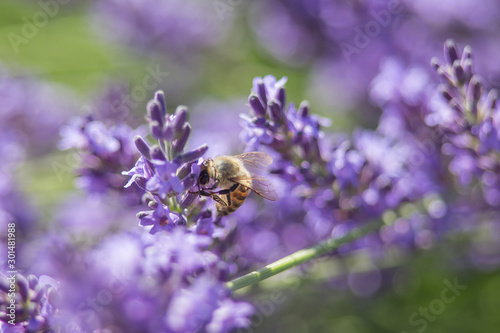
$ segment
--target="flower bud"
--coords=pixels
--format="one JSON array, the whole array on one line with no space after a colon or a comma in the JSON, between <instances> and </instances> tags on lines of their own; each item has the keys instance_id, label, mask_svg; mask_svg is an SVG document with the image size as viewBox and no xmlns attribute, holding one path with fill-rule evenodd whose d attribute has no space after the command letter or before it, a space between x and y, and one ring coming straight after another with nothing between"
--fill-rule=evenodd
<instances>
[{"instance_id":1,"label":"flower bud","mask_svg":"<svg viewBox=\"0 0 500 333\"><path fill-rule=\"evenodd\" d=\"M190 206L194 201L197 197L197 195L189 192L186 192L182 197L179 202L179 206L183 209L184 209Z\"/></svg>"},{"instance_id":2,"label":"flower bud","mask_svg":"<svg viewBox=\"0 0 500 333\"><path fill-rule=\"evenodd\" d=\"M462 65L466 60L472 59L472 50L471 46L467 45L466 47L465 45L462 55L461 61Z\"/></svg>"},{"instance_id":3,"label":"flower bud","mask_svg":"<svg viewBox=\"0 0 500 333\"><path fill-rule=\"evenodd\" d=\"M249 103L252 109L258 117L264 117L266 113L265 107L260 99L256 94L252 94L249 98Z\"/></svg>"},{"instance_id":4,"label":"flower bud","mask_svg":"<svg viewBox=\"0 0 500 333\"><path fill-rule=\"evenodd\" d=\"M298 111L298 115L303 118L307 117L309 113L309 103L306 101L302 101L299 107Z\"/></svg>"},{"instance_id":5,"label":"flower bud","mask_svg":"<svg viewBox=\"0 0 500 333\"><path fill-rule=\"evenodd\" d=\"M136 214L136 216L138 219L142 219L152 214L151 213L150 211L141 211Z\"/></svg>"},{"instance_id":6,"label":"flower bud","mask_svg":"<svg viewBox=\"0 0 500 333\"><path fill-rule=\"evenodd\" d=\"M441 84L439 87L439 89L442 95L446 100L448 102L450 102L453 98L449 90L448 91L448 86L444 84Z\"/></svg>"},{"instance_id":7,"label":"flower bud","mask_svg":"<svg viewBox=\"0 0 500 333\"><path fill-rule=\"evenodd\" d=\"M477 113L477 104L481 96L482 88L481 80L479 76L475 75L470 79L469 86L468 85L466 100L467 98L467 109L471 112L475 114Z\"/></svg>"},{"instance_id":8,"label":"flower bud","mask_svg":"<svg viewBox=\"0 0 500 333\"><path fill-rule=\"evenodd\" d=\"M161 127L157 121L150 121L149 124L149 129L151 134L155 139L160 140L164 139L164 132Z\"/></svg>"},{"instance_id":9,"label":"flower bud","mask_svg":"<svg viewBox=\"0 0 500 333\"><path fill-rule=\"evenodd\" d=\"M195 185L196 185L197 181L197 180L196 176L191 174L192 175L189 175L185 178L181 182L184 189L184 190L188 190L189 189Z\"/></svg>"},{"instance_id":10,"label":"flower bud","mask_svg":"<svg viewBox=\"0 0 500 333\"><path fill-rule=\"evenodd\" d=\"M451 86L455 86L455 85L451 76L441 67L437 69L437 74L442 78L445 83Z\"/></svg>"},{"instance_id":11,"label":"flower bud","mask_svg":"<svg viewBox=\"0 0 500 333\"><path fill-rule=\"evenodd\" d=\"M145 158L149 160L151 160L150 148L143 138L139 136L135 136L134 141L136 147L141 154Z\"/></svg>"},{"instance_id":12,"label":"flower bud","mask_svg":"<svg viewBox=\"0 0 500 333\"><path fill-rule=\"evenodd\" d=\"M466 79L465 71L461 65L459 60L456 60L453 64L453 73L454 77L459 84L462 85L465 83Z\"/></svg>"},{"instance_id":13,"label":"flower bud","mask_svg":"<svg viewBox=\"0 0 500 333\"><path fill-rule=\"evenodd\" d=\"M175 157L176 156L182 152L185 147L191 131L191 126L187 123L186 123L181 133L182 133L177 140L173 141L172 146L174 153Z\"/></svg>"},{"instance_id":14,"label":"flower bud","mask_svg":"<svg viewBox=\"0 0 500 333\"><path fill-rule=\"evenodd\" d=\"M177 138L183 133L182 131L187 121L188 116L187 109L185 106L178 106L175 113L175 117L172 125L175 135Z\"/></svg>"},{"instance_id":15,"label":"flower bud","mask_svg":"<svg viewBox=\"0 0 500 333\"><path fill-rule=\"evenodd\" d=\"M27 280L24 276L19 274L20 275L16 275L16 282L18 289L18 291L21 296L24 302L28 300L29 292L29 284Z\"/></svg>"},{"instance_id":16,"label":"flower bud","mask_svg":"<svg viewBox=\"0 0 500 333\"><path fill-rule=\"evenodd\" d=\"M191 164L187 163L184 163L177 171L177 176L179 179L183 179L184 178L191 173Z\"/></svg>"},{"instance_id":17,"label":"flower bud","mask_svg":"<svg viewBox=\"0 0 500 333\"><path fill-rule=\"evenodd\" d=\"M458 53L454 41L450 39L449 39L445 42L444 46L444 50L445 58L448 64L453 64L456 59L457 61L458 57Z\"/></svg>"},{"instance_id":18,"label":"flower bud","mask_svg":"<svg viewBox=\"0 0 500 333\"><path fill-rule=\"evenodd\" d=\"M151 120L152 121L156 121L160 127L161 128L163 128L165 123L165 119L163 113L161 109L161 106L159 102L155 100L153 100L148 103L147 107L149 116Z\"/></svg>"},{"instance_id":19,"label":"flower bud","mask_svg":"<svg viewBox=\"0 0 500 333\"><path fill-rule=\"evenodd\" d=\"M148 179L144 177L139 176L135 178L135 181L136 185L142 189L146 190L146 186Z\"/></svg>"},{"instance_id":20,"label":"flower bud","mask_svg":"<svg viewBox=\"0 0 500 333\"><path fill-rule=\"evenodd\" d=\"M498 92L495 90L493 89L489 91L489 92L484 103L486 109L487 108L489 110L495 110L496 108L498 96Z\"/></svg>"},{"instance_id":21,"label":"flower bud","mask_svg":"<svg viewBox=\"0 0 500 333\"><path fill-rule=\"evenodd\" d=\"M29 283L29 287L32 289L36 289L35 288L38 284L38 279L35 275L31 274L27 277Z\"/></svg>"},{"instance_id":22,"label":"flower bud","mask_svg":"<svg viewBox=\"0 0 500 333\"><path fill-rule=\"evenodd\" d=\"M285 119L285 115L279 102L274 100L269 101L270 116L271 120L273 120L278 126L282 124L283 123Z\"/></svg>"},{"instance_id":23,"label":"flower bud","mask_svg":"<svg viewBox=\"0 0 500 333\"><path fill-rule=\"evenodd\" d=\"M164 140L168 141L170 142L174 137L174 131L172 127L167 125L164 131L163 136Z\"/></svg>"},{"instance_id":24,"label":"flower bud","mask_svg":"<svg viewBox=\"0 0 500 333\"><path fill-rule=\"evenodd\" d=\"M159 91L156 91L154 99L159 103L162 116L165 117L166 117L167 112L166 111L166 105L164 93L162 90L157 90Z\"/></svg>"},{"instance_id":25,"label":"flower bud","mask_svg":"<svg viewBox=\"0 0 500 333\"><path fill-rule=\"evenodd\" d=\"M278 102L279 100L280 105L283 107L285 106L286 100L286 95L285 88L281 86L277 92L275 97Z\"/></svg>"},{"instance_id":26,"label":"flower bud","mask_svg":"<svg viewBox=\"0 0 500 333\"><path fill-rule=\"evenodd\" d=\"M257 93L264 105L267 105L267 100L266 89L264 83L262 79L260 79L257 83Z\"/></svg>"},{"instance_id":27,"label":"flower bud","mask_svg":"<svg viewBox=\"0 0 500 333\"><path fill-rule=\"evenodd\" d=\"M199 147L191 151L177 157L177 161L181 164L184 163L188 163L197 160L205 154L208 149L208 145L204 144Z\"/></svg>"},{"instance_id":28,"label":"flower bud","mask_svg":"<svg viewBox=\"0 0 500 333\"><path fill-rule=\"evenodd\" d=\"M431 60L431 66L436 72L441 66L439 59L437 57L433 57Z\"/></svg>"},{"instance_id":29,"label":"flower bud","mask_svg":"<svg viewBox=\"0 0 500 333\"><path fill-rule=\"evenodd\" d=\"M465 75L467 79L471 78L472 74L472 59L466 59L463 63L462 67L463 67Z\"/></svg>"}]
</instances>

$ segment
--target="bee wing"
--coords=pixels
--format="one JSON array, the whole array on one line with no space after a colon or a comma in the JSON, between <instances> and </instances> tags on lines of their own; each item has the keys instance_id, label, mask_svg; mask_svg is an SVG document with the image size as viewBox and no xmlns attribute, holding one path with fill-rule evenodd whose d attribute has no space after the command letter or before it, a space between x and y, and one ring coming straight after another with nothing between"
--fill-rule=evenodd
<instances>
[{"instance_id":1,"label":"bee wing","mask_svg":"<svg viewBox=\"0 0 500 333\"><path fill-rule=\"evenodd\" d=\"M265 170L274 160L267 154L263 152L251 152L233 156L238 159L239 159L250 172L254 174L259 174L265 171Z\"/></svg>"},{"instance_id":2,"label":"bee wing","mask_svg":"<svg viewBox=\"0 0 500 333\"><path fill-rule=\"evenodd\" d=\"M271 157L265 153L261 152L250 152L234 156L234 157L240 159L251 175L250 178L242 177L232 179L233 182L239 183L244 186L248 186L248 184L245 180L250 180L251 184L250 189L259 195L269 200L274 201L278 200L278 196L272 183L268 179L263 176L259 175L259 173L263 173L265 170L273 161Z\"/></svg>"}]
</instances>

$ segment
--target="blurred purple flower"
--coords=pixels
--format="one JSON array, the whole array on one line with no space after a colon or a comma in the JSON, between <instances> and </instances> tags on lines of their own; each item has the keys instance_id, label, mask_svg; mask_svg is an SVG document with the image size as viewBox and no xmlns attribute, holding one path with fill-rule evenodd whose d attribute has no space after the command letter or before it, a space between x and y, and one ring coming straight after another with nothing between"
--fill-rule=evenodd
<instances>
[{"instance_id":1,"label":"blurred purple flower","mask_svg":"<svg viewBox=\"0 0 500 333\"><path fill-rule=\"evenodd\" d=\"M374 110L368 106L366 93L371 82L388 56L405 60L410 67L425 62L437 52L444 38L451 36L471 44L480 52L481 62L478 66L479 72L492 78L498 77L500 66L494 59L498 51L498 41L500 36L492 23L498 21L500 14L500 6L496 1L488 0L478 9L473 0L466 0L455 6L449 0L436 5L431 1L421 1L417 4L405 1L395 2L372 0L365 0L354 3L343 1L270 0L272 1L254 1L249 16L249 20L261 47L272 57L288 64L305 68L313 67L307 92L317 107L325 106L337 112L359 110L366 116L371 116ZM421 74L429 75L428 68L420 68ZM411 95L411 87L400 92ZM419 84L415 81L405 84Z\"/></svg>"},{"instance_id":2,"label":"blurred purple flower","mask_svg":"<svg viewBox=\"0 0 500 333\"><path fill-rule=\"evenodd\" d=\"M98 0L93 9L95 18L101 36L103 31L106 37L144 51L153 49L173 55L186 55L214 45L221 39L223 33L220 21L211 5L197 0L184 1L174 0L165 1L160 4L154 1L147 2L135 0L120 1L112 0Z\"/></svg>"},{"instance_id":3,"label":"blurred purple flower","mask_svg":"<svg viewBox=\"0 0 500 333\"><path fill-rule=\"evenodd\" d=\"M74 327L83 330L107 329L112 327L116 329L148 332L169 331L191 331L195 329L206 329L207 325L213 320L215 311L228 304L230 293L223 284L227 265L217 255L208 249L212 242L211 237L188 232L185 228L177 228L171 232L152 235L140 235L128 232L120 232L105 238L99 245L86 249L84 269L81 262L71 261L59 272L61 280L61 298L58 303L59 317L70 318ZM251 306L244 303L234 302L234 306L248 309L234 314L234 321L226 316L221 332L228 332L236 327L240 327L250 324L247 318L251 313ZM57 318L52 327L67 327L69 322Z\"/></svg>"},{"instance_id":4,"label":"blurred purple flower","mask_svg":"<svg viewBox=\"0 0 500 333\"><path fill-rule=\"evenodd\" d=\"M247 303L239 302L237 303L229 299L225 299L222 303L213 313L211 321L207 326L207 332L212 333L229 331L235 328L242 328L250 326L249 317L253 312L253 308Z\"/></svg>"},{"instance_id":5,"label":"blurred purple flower","mask_svg":"<svg viewBox=\"0 0 500 333\"><path fill-rule=\"evenodd\" d=\"M470 47L466 46L460 55L453 40L447 40L444 46L445 63L433 57L432 66L444 82L439 88L444 103L442 108L449 108L454 116L454 122L439 122L435 124L436 129L444 133L443 142L443 154L454 156L449 163L449 171L456 176L461 186L469 186L473 182L480 180L485 173L496 170L500 164L500 160L493 155L499 148L498 128L499 124L498 119L499 110L497 104L497 91L489 90L484 86L483 79L473 71L472 52ZM484 198L488 198L487 186L484 190Z\"/></svg>"},{"instance_id":6,"label":"blurred purple flower","mask_svg":"<svg viewBox=\"0 0 500 333\"><path fill-rule=\"evenodd\" d=\"M340 188L345 190L348 186L357 187L359 181L358 176L365 161L363 155L349 147L349 143L345 141L334 150L332 158L327 165L338 180Z\"/></svg>"},{"instance_id":7,"label":"blurred purple flower","mask_svg":"<svg viewBox=\"0 0 500 333\"><path fill-rule=\"evenodd\" d=\"M119 193L99 197L76 195L72 195L60 204L54 218L54 223L53 227L63 228L68 235L72 235L73 237L88 238L104 237L109 234L117 230L130 230L134 226L133 207L123 207L123 198Z\"/></svg>"},{"instance_id":8,"label":"blurred purple flower","mask_svg":"<svg viewBox=\"0 0 500 333\"><path fill-rule=\"evenodd\" d=\"M227 155L236 154L244 149L244 144L237 140L230 140L230 138L237 138L241 130L238 124L239 120L239 114L246 111L245 100L236 100L227 102L223 102L211 100L207 100L195 105L192 109L190 123L194 127L187 147L190 149L206 144L210 147L209 152L211 156Z\"/></svg>"},{"instance_id":9,"label":"blurred purple flower","mask_svg":"<svg viewBox=\"0 0 500 333\"><path fill-rule=\"evenodd\" d=\"M10 321L15 322L19 332L29 332L44 331L50 328L57 316L59 293L58 294L59 283L55 280L48 276L43 275L38 278L33 275L26 275L17 274L12 279L13 275L8 275L0 274L0 310L2 313L0 320L11 325ZM12 283L15 285L15 302L11 302L10 287ZM15 304L14 313L9 308L11 304ZM6 328L3 323L2 329Z\"/></svg>"},{"instance_id":10,"label":"blurred purple flower","mask_svg":"<svg viewBox=\"0 0 500 333\"><path fill-rule=\"evenodd\" d=\"M203 324L209 322L213 313L218 308L218 301L224 293L227 293L218 282L206 277L200 277L188 288L175 292L172 299L165 319L168 326L173 332L193 332L199 330Z\"/></svg>"},{"instance_id":11,"label":"blurred purple flower","mask_svg":"<svg viewBox=\"0 0 500 333\"><path fill-rule=\"evenodd\" d=\"M135 159L139 156L133 145L133 139L135 135L143 133L144 129L140 127L134 130L127 125L122 123L114 125L107 125L102 121L93 119L91 115L84 118L75 118L70 121L69 124L61 128L61 132L62 139L59 144L59 149L76 149L77 159L81 166L77 170L78 177L76 181L77 186L86 190L90 193L99 194L103 194L111 189L115 191L121 191L126 183L126 179L119 174L125 168L133 167Z\"/></svg>"},{"instance_id":12,"label":"blurred purple flower","mask_svg":"<svg viewBox=\"0 0 500 333\"><path fill-rule=\"evenodd\" d=\"M0 102L2 109L0 116L0 133L2 133L2 153L6 153L10 161L15 161L17 157L27 154L31 156L39 156L51 150L57 141L57 129L63 124L74 107L70 101L71 94L63 88L55 85L40 81L29 75L21 75L15 76L0 64Z\"/></svg>"}]
</instances>

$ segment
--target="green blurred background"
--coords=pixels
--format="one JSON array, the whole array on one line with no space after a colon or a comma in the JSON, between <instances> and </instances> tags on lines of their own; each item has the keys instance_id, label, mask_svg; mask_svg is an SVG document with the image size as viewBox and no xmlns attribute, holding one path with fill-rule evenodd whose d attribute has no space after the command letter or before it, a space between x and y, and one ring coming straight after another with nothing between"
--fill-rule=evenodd
<instances>
[{"instance_id":1,"label":"green blurred background","mask_svg":"<svg viewBox=\"0 0 500 333\"><path fill-rule=\"evenodd\" d=\"M360 297L341 287L346 282L340 277L346 272L350 261L359 260L354 253L351 258L319 260L305 268L311 273L300 279L295 278L285 279L275 277L257 286L242 290L239 294L262 306L261 314L253 318L253 331L258 332L341 332L345 333L386 332L500 332L500 276L497 272L481 272L461 265L455 259L460 252L461 239L451 238L431 250L405 255L387 264L387 268L382 271L384 285L376 294L369 297ZM23 24L22 18L32 16L39 8L36 2L1 0L0 8L0 60L16 75L29 73L40 79L67 86L84 105L109 80L122 80L133 86L141 82L147 66L156 62L158 55L151 56L132 52L107 43L97 37L88 16L88 2L76 2L60 7L61 12L37 32L37 36L19 47L19 52L15 52L7 36L12 31L19 33ZM190 88L180 93L169 90L169 85L163 87L171 105L182 104L193 105L206 98L224 101L235 99L245 100L254 77L269 74L288 77L287 91L292 101L298 103L307 97L305 84L309 71L307 66L293 67L277 62L260 51L243 21L237 21L225 43L215 50L210 51L199 68L200 74ZM56 152L37 160L31 160L18 171L18 178L39 208L46 212L73 187L71 174L66 174L63 182L54 181L55 175L50 166L50 161L66 159L65 154ZM412 326L409 320L413 313L441 297L445 280L452 281L456 279L467 288L432 321ZM336 114L330 131L349 131L361 123L354 113L335 113L323 106L312 104L314 112L330 116ZM172 84L184 75L182 70L170 68L166 59L161 60L172 74L166 79ZM281 304L269 305L271 294L280 291L278 299ZM339 287L331 284L331 275L339 275ZM151 94L136 111L140 117ZM408 278L397 280L401 275Z\"/></svg>"}]
</instances>

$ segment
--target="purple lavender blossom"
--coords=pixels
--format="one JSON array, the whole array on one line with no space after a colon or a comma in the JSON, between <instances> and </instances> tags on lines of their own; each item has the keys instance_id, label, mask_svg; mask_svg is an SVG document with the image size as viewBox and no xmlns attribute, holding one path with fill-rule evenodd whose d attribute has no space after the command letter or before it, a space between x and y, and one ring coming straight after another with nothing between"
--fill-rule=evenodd
<instances>
[{"instance_id":1,"label":"purple lavender blossom","mask_svg":"<svg viewBox=\"0 0 500 333\"><path fill-rule=\"evenodd\" d=\"M484 87L482 78L473 72L472 63L471 47L465 47L461 55L457 50L454 42L449 40L444 44L445 62L443 65L436 57L432 61L433 66L444 82L439 88L446 104L442 104L442 108L447 108L453 116L450 121L436 123L435 128L443 133L443 153L452 156L448 169L454 174L461 185L466 186L481 179L485 173L495 172L500 162L494 155L499 149L498 123L497 119L499 112L496 101L497 97L497 92L493 90L488 90ZM430 112L436 112L435 109L430 108ZM487 190L484 194L487 200Z\"/></svg>"},{"instance_id":2,"label":"purple lavender blossom","mask_svg":"<svg viewBox=\"0 0 500 333\"><path fill-rule=\"evenodd\" d=\"M138 330L146 332L171 331L191 331L195 329L206 329L209 324L222 326L220 332L228 332L237 327L243 327L249 324L248 316L252 313L251 306L246 303L230 301L230 294L222 279L226 276L227 265L214 253L207 249L212 243L212 237L189 232L184 228L177 228L171 232L164 232L153 235L122 232L109 236L96 246L86 250L84 262L70 261L63 270L59 270L62 297L58 303L59 315L51 324L55 327L67 328L71 324L74 329L85 330L105 329L113 327L131 331ZM225 313L229 301L240 310L233 314ZM62 320L61 316L70 320Z\"/></svg>"},{"instance_id":3,"label":"purple lavender blossom","mask_svg":"<svg viewBox=\"0 0 500 333\"><path fill-rule=\"evenodd\" d=\"M374 110L368 106L366 93L372 80L388 56L406 60L409 66L418 65L425 62L436 53L444 39L450 36L470 44L481 53L478 72L496 83L500 67L495 60L499 36L494 24L500 18L500 7L496 1L486 1L479 9L472 0L463 1L458 5L451 5L452 1L445 1L437 5L430 1L421 1L417 4L405 1L397 2L366 0L354 3L337 0L327 2L299 0L290 1L273 0L269 1L254 1L248 17L263 52L282 62L296 66L313 68L307 92L318 108L323 105L336 111L353 111L358 105L364 116L371 116ZM428 68L422 68L422 72L428 72Z\"/></svg>"},{"instance_id":4,"label":"purple lavender blossom","mask_svg":"<svg viewBox=\"0 0 500 333\"><path fill-rule=\"evenodd\" d=\"M59 283L51 277L44 275L38 278L33 275L24 276L20 274L12 275L8 275L0 274L0 294L2 294L0 303L1 321L0 327L7 330L7 325L11 326L13 321L20 332L41 331L49 329L53 325L57 312L58 295ZM11 284L15 284L15 302L13 302L9 292ZM9 310L12 303L14 306L14 311Z\"/></svg>"},{"instance_id":5,"label":"purple lavender blossom","mask_svg":"<svg viewBox=\"0 0 500 333\"><path fill-rule=\"evenodd\" d=\"M186 221L185 217L181 214L170 211L169 207L164 205L159 199L156 202L156 207L154 211L141 212L137 215L140 220L139 225L143 227L152 226L149 233L154 234L160 230L166 230L171 231L176 226L181 225L186 225Z\"/></svg>"},{"instance_id":6,"label":"purple lavender blossom","mask_svg":"<svg viewBox=\"0 0 500 333\"><path fill-rule=\"evenodd\" d=\"M180 290L173 295L165 320L168 327L174 332L185 332L196 331L202 327L204 323L210 321L212 314L216 309L218 305L218 301L225 292L222 286L215 281L205 277L200 277L189 288Z\"/></svg>"},{"instance_id":7,"label":"purple lavender blossom","mask_svg":"<svg viewBox=\"0 0 500 333\"><path fill-rule=\"evenodd\" d=\"M239 217L235 241L240 249L236 254L239 265L244 266L254 261L265 263L279 258L294 250L306 247L326 238L337 237L374 219L381 218L385 212L397 209L406 202L417 202L433 195L440 190L438 176L440 169L435 167L436 159L436 150L429 155L416 136L394 127L395 122L403 121L397 112L404 107L419 108L427 95L427 91L421 92L428 77L424 75L417 81L420 71L416 69L405 79L408 87L393 103L391 97L379 100L383 107L393 111L384 115L376 131L356 130L350 139L345 136L328 136L323 133L323 127L330 123L312 113L310 104L303 101L298 108L286 104L284 82L270 77L255 79L249 101L251 113L242 115L243 132L242 138L247 144L247 150L262 149L273 156L274 161L271 172L277 176L273 180L280 193L280 204L276 207L266 209L265 203L259 203L259 214L247 222L244 216L251 214L253 201L250 197L243 208L231 218ZM434 243L423 240L426 233L433 236L435 225L430 222L417 231L399 236L390 240L403 247L424 248ZM383 243L389 240L374 234L342 247L341 254L349 253L354 249L379 248L374 253L383 252ZM386 96L396 95L398 85L394 84ZM400 80L399 74L392 77Z\"/></svg>"},{"instance_id":8,"label":"purple lavender blossom","mask_svg":"<svg viewBox=\"0 0 500 333\"><path fill-rule=\"evenodd\" d=\"M126 178L120 175L123 168L132 167L139 155L135 149L133 138L137 135L145 133L145 129L141 127L134 129L122 122L110 124L110 119L95 119L93 115L73 118L59 130L62 138L58 147L63 150L74 149L75 160L79 162L80 166L77 170L78 177L76 181L76 186L94 194L103 194L110 190L121 191L126 183ZM109 96L105 96L97 101L102 105ZM99 108L95 113L101 113ZM131 196L128 200L134 202Z\"/></svg>"},{"instance_id":9,"label":"purple lavender blossom","mask_svg":"<svg viewBox=\"0 0 500 333\"><path fill-rule=\"evenodd\" d=\"M161 198L165 198L168 194L175 193L179 193L185 190L180 179L177 176L177 171L180 165L174 162L170 162L166 160L156 160L152 162L155 166L156 173L152 178L147 181L146 188L147 190L153 192L157 192Z\"/></svg>"},{"instance_id":10,"label":"purple lavender blossom","mask_svg":"<svg viewBox=\"0 0 500 333\"><path fill-rule=\"evenodd\" d=\"M327 120L309 113L309 106L305 102L296 110L293 104L286 105L286 95L284 87L287 78L277 80L272 75L254 79L252 92L249 98L250 106L253 112L253 116L243 114L241 117L243 121L244 129L242 137L247 146L247 150L256 150L262 145L270 146L284 157L290 154L293 144L299 148L299 158L321 163L321 157L319 151L318 139L323 135L319 127L329 124Z\"/></svg>"},{"instance_id":11,"label":"purple lavender blossom","mask_svg":"<svg viewBox=\"0 0 500 333\"><path fill-rule=\"evenodd\" d=\"M191 130L191 125L187 122L188 114L187 107L179 106L173 114L168 114L163 92L158 91L153 100L149 102L147 119L152 137L157 140L157 145L150 146L142 137L136 136L134 140L137 149L141 155L133 168L121 173L131 177L125 188L135 184L155 198L150 204L155 211L143 212L138 214L141 226L153 226L150 231L153 234L160 230L173 230L174 226L186 226L188 222L196 222L203 214L195 214L189 218L183 215L183 210L190 206L199 208L198 213L205 209L205 201L197 200L196 195L189 192L197 192L197 182L200 171L200 167L203 161L202 157L208 149L207 145L203 144L197 148L184 152ZM169 204L163 204L163 200ZM195 217L194 221L189 220Z\"/></svg>"},{"instance_id":12,"label":"purple lavender blossom","mask_svg":"<svg viewBox=\"0 0 500 333\"><path fill-rule=\"evenodd\" d=\"M242 328L250 326L249 317L253 313L253 309L249 304L241 302L237 303L229 299L225 299L222 303L213 313L212 318L210 322L207 326L207 332L211 333L229 331L235 328Z\"/></svg>"}]
</instances>

